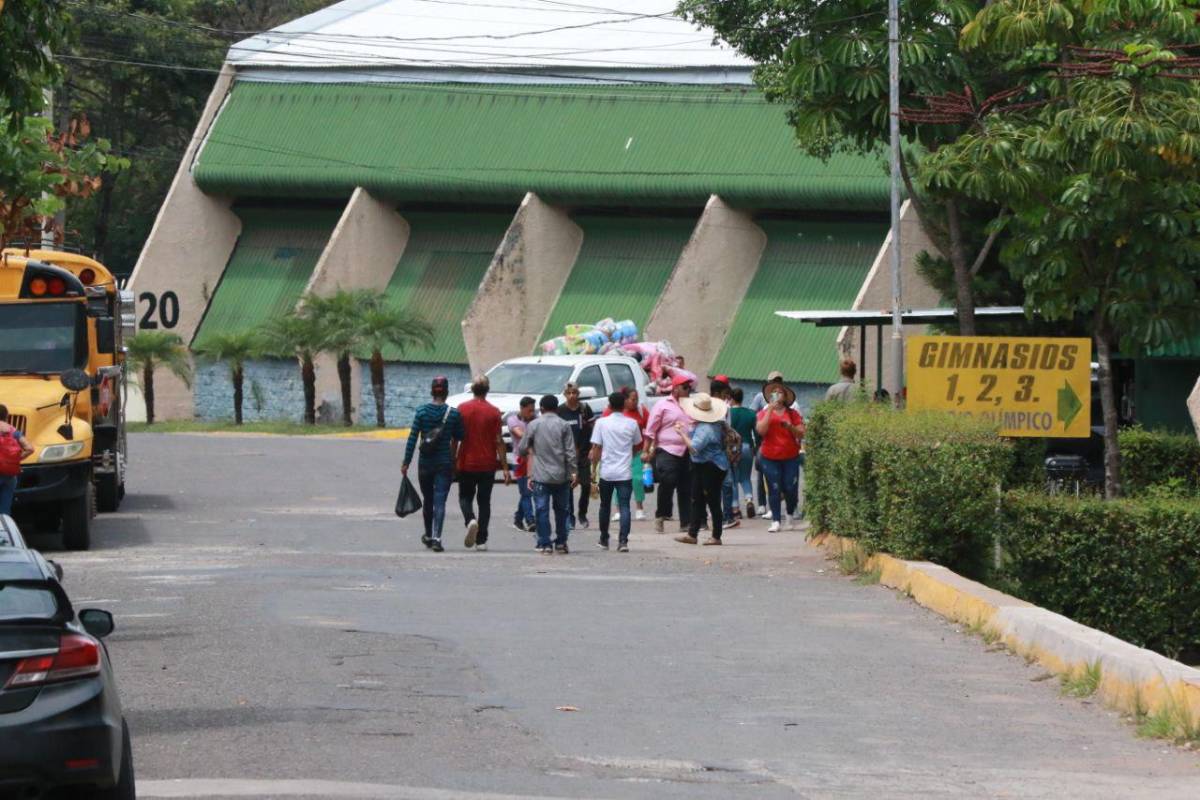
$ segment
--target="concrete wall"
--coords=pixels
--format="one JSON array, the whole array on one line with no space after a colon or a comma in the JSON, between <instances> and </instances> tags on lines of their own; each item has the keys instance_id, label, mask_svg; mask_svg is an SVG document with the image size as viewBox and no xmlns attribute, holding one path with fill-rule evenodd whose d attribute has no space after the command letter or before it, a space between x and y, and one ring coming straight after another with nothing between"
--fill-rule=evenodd
<instances>
[{"instance_id":1,"label":"concrete wall","mask_svg":"<svg viewBox=\"0 0 1200 800\"><path fill-rule=\"evenodd\" d=\"M430 385L434 377L443 376L448 377L451 394L461 393L472 374L466 365L448 364L429 364L404 362L385 364L385 421L388 427L406 427L410 425L416 408L429 400ZM369 379L369 365L365 362L360 365L363 376L361 391L359 398L362 422L373 422L375 418L375 407Z\"/></svg>"},{"instance_id":2,"label":"concrete wall","mask_svg":"<svg viewBox=\"0 0 1200 800\"><path fill-rule=\"evenodd\" d=\"M941 297L935 288L928 284L917 270L917 257L922 251L938 252L924 231L911 204L906 200L901 209L901 269L902 309L936 308L944 305ZM890 264L892 243L892 236L890 230L879 251L852 307L856 310L890 310L892 301ZM865 374L870 392L874 390L877 359L876 336L873 328L867 328L866 364L859 364L860 375ZM844 328L837 339L841 354L859 361L858 328ZM883 385L894 393L895 389L892 385L891 326L883 327ZM926 326L905 326L905 335L919 335L926 332Z\"/></svg>"},{"instance_id":3,"label":"concrete wall","mask_svg":"<svg viewBox=\"0 0 1200 800\"><path fill-rule=\"evenodd\" d=\"M221 277L241 231L241 222L231 209L232 199L205 195L195 184L190 172L196 156L233 80L233 70L226 65L219 75L131 277L130 285L137 298L137 315L140 321L153 298L159 308L164 294L172 291L178 300L178 319L174 327L167 329L157 315L158 329L178 334L186 344L190 343ZM193 392L177 379L163 370L156 378L156 416L161 419L191 418L194 411Z\"/></svg>"},{"instance_id":4,"label":"concrete wall","mask_svg":"<svg viewBox=\"0 0 1200 800\"><path fill-rule=\"evenodd\" d=\"M365 289L379 291L385 289L409 241L410 225L392 207L374 198L364 189L360 187L355 190L314 269L305 292L327 297L340 289L351 290ZM321 354L317 360L317 403L327 402L341 411L340 385L336 369L336 359L330 354ZM352 387L351 396L355 401L362 393L362 374L356 359L351 361ZM373 410L366 417L373 419Z\"/></svg>"},{"instance_id":5,"label":"concrete wall","mask_svg":"<svg viewBox=\"0 0 1200 800\"><path fill-rule=\"evenodd\" d=\"M748 213L731 208L714 194L709 200L662 293L646 325L645 340L669 340L678 353L687 353L688 367L699 375L709 374L756 272L768 238Z\"/></svg>"},{"instance_id":6,"label":"concrete wall","mask_svg":"<svg viewBox=\"0 0 1200 800\"><path fill-rule=\"evenodd\" d=\"M549 205L530 192L525 197L506 233L482 281L475 299L462 320L463 333L472 372L481 372L506 359L532 353L568 278L583 241L583 230L572 221L564 210Z\"/></svg>"}]
</instances>

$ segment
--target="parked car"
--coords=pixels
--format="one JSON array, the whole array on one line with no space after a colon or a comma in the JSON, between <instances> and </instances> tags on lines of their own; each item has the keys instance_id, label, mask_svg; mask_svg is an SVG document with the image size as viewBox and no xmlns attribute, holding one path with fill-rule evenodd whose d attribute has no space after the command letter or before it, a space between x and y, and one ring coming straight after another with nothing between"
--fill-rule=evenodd
<instances>
[{"instance_id":1,"label":"parked car","mask_svg":"<svg viewBox=\"0 0 1200 800\"><path fill-rule=\"evenodd\" d=\"M621 356L584 355L580 356L532 356L509 359L494 366L487 373L490 383L488 401L499 408L505 418L517 411L522 397L530 396L537 400L547 394L554 394L563 402L562 388L569 382L579 385L581 401L587 403L599 416L607 406L607 395L623 387L633 387L638 390L643 404L649 407L659 399L649 394L650 382L646 373L634 359ZM464 393L451 396L447 401L453 408L471 399L470 384L466 384ZM511 440L506 426L503 436L511 453Z\"/></svg>"},{"instance_id":2,"label":"parked car","mask_svg":"<svg viewBox=\"0 0 1200 800\"><path fill-rule=\"evenodd\" d=\"M114 629L112 614L99 609L74 610L61 581L61 569L27 547L13 519L0 514L0 798L68 797L95 800L129 800L135 797L134 770L128 727L124 719L108 651L102 640Z\"/></svg>"}]
</instances>

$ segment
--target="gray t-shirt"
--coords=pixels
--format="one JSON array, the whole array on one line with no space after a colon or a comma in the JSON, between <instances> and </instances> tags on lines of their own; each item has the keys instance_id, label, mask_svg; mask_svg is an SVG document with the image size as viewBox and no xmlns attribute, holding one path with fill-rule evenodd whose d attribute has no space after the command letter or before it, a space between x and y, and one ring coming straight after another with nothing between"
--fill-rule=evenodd
<instances>
[{"instance_id":1,"label":"gray t-shirt","mask_svg":"<svg viewBox=\"0 0 1200 800\"><path fill-rule=\"evenodd\" d=\"M518 447L518 453L526 457L531 449L534 455L530 464L529 478L532 482L551 485L570 483L572 473L576 475L576 448L571 426L554 412L539 417L529 423Z\"/></svg>"},{"instance_id":2,"label":"gray t-shirt","mask_svg":"<svg viewBox=\"0 0 1200 800\"><path fill-rule=\"evenodd\" d=\"M633 448L642 441L639 425L632 419L621 413L614 413L598 420L595 424L592 432L591 443L602 447L599 473L602 480L614 482L632 480L632 462Z\"/></svg>"}]
</instances>

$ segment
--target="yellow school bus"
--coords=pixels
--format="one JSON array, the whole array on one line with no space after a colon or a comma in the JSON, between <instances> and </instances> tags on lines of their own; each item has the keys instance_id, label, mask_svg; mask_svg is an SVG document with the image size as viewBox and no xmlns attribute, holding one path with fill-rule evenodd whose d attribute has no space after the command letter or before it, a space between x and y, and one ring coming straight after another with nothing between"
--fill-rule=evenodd
<instances>
[{"instance_id":1,"label":"yellow school bus","mask_svg":"<svg viewBox=\"0 0 1200 800\"><path fill-rule=\"evenodd\" d=\"M41 530L61 529L66 548L88 549L91 538L91 523L96 511L115 511L124 497L126 468L124 335L133 331L132 296L120 290L112 274L97 261L77 254L48 250L7 249L0 253L0 404L7 406L12 424L21 431L35 451L23 462L13 513L30 519Z\"/></svg>"}]
</instances>

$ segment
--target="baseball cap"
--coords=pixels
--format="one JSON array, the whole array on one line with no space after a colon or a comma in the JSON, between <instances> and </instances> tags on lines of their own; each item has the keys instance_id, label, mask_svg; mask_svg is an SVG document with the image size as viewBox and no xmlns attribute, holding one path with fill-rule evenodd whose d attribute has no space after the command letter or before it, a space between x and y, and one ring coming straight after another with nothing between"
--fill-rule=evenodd
<instances>
[{"instance_id":1,"label":"baseball cap","mask_svg":"<svg viewBox=\"0 0 1200 800\"><path fill-rule=\"evenodd\" d=\"M720 382L726 384L730 384L730 380L728 376L722 374L718 374L713 377L713 381Z\"/></svg>"},{"instance_id":2,"label":"baseball cap","mask_svg":"<svg viewBox=\"0 0 1200 800\"><path fill-rule=\"evenodd\" d=\"M449 391L449 382L447 377L443 376L437 376L432 379L431 386L431 391L437 392L438 391Z\"/></svg>"},{"instance_id":3,"label":"baseball cap","mask_svg":"<svg viewBox=\"0 0 1200 800\"><path fill-rule=\"evenodd\" d=\"M673 388L682 385L694 383L694 379L684 374L677 374L672 377L671 385Z\"/></svg>"},{"instance_id":4,"label":"baseball cap","mask_svg":"<svg viewBox=\"0 0 1200 800\"><path fill-rule=\"evenodd\" d=\"M778 370L773 370L768 374L767 378L768 382L775 381L781 381L783 378L783 373Z\"/></svg>"}]
</instances>

